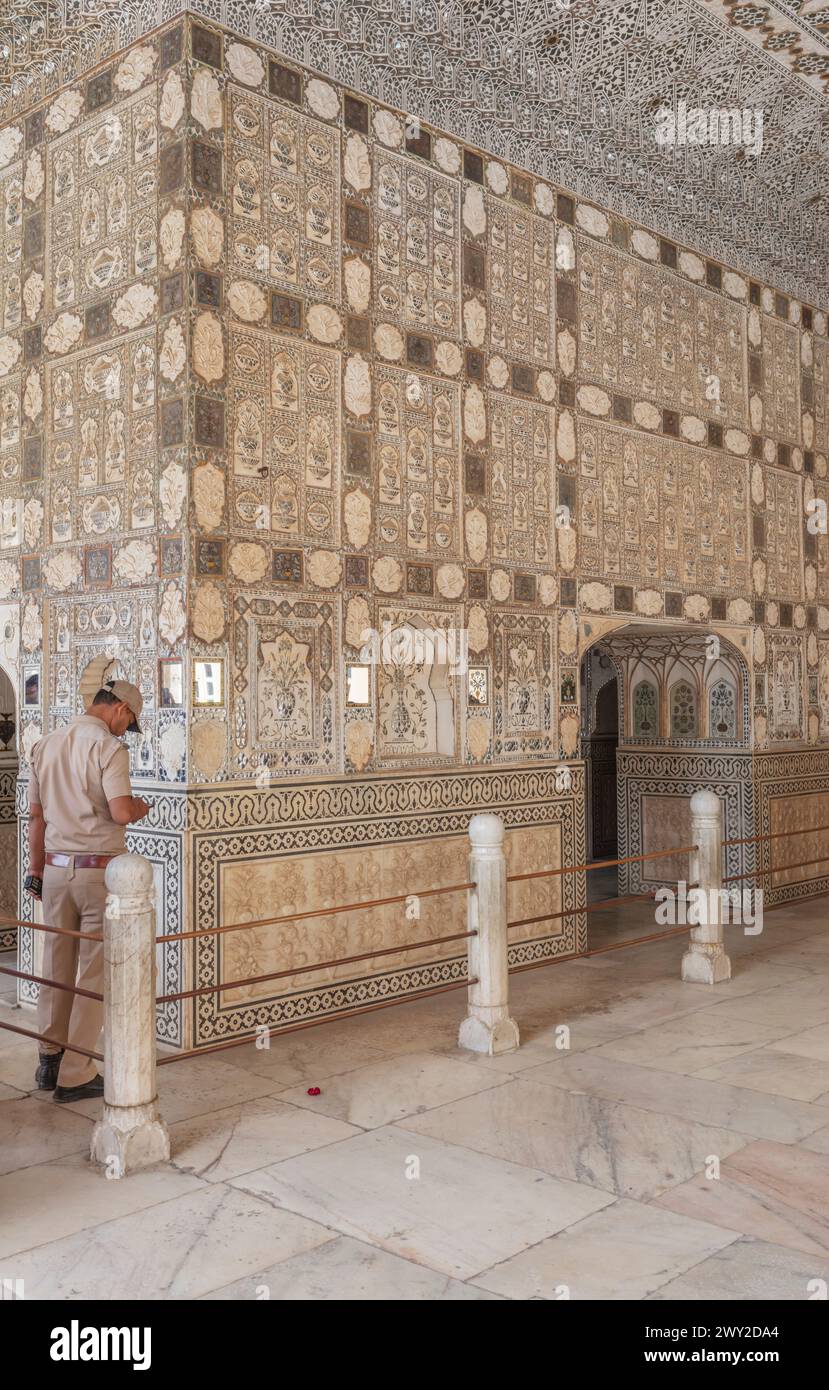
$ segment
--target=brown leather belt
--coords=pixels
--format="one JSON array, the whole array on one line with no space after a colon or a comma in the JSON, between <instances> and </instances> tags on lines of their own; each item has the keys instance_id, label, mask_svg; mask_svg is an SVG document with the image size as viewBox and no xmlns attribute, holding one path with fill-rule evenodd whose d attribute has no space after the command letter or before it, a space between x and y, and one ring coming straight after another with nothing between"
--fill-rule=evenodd
<instances>
[{"instance_id":1,"label":"brown leather belt","mask_svg":"<svg viewBox=\"0 0 829 1390\"><path fill-rule=\"evenodd\" d=\"M46 853L45 858L46 863L58 867L67 867L74 862L74 868L105 868L110 861L118 856L114 854L97 855L81 854Z\"/></svg>"}]
</instances>

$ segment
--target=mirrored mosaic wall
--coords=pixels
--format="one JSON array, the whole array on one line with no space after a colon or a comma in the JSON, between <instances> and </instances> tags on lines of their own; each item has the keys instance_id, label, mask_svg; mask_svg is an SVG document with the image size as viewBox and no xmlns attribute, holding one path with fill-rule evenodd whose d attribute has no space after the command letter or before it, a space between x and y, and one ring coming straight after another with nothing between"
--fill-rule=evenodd
<instances>
[{"instance_id":1,"label":"mirrored mosaic wall","mask_svg":"<svg viewBox=\"0 0 829 1390\"><path fill-rule=\"evenodd\" d=\"M105 652L140 684L151 712L135 770L150 778L196 782L574 756L579 732L572 699L579 615L591 613L754 627L754 743L829 739L829 582L825 533L829 368L826 315L538 180L203 23L173 24L0 132L2 597L21 597L21 681L31 675L21 746L77 708L86 663Z\"/></svg>"},{"instance_id":2,"label":"mirrored mosaic wall","mask_svg":"<svg viewBox=\"0 0 829 1390\"><path fill-rule=\"evenodd\" d=\"M73 716L93 681L112 663L141 686L147 709L133 772L163 790L230 783L261 792L274 780L524 764L579 756L579 653L599 631L637 620L745 636L751 661L750 730L755 750L829 742L829 574L826 536L829 364L826 305L807 305L374 102L215 26L189 18L168 26L0 130L0 599L20 613L15 660L23 762L42 731ZM168 799L156 828L180 835L185 824Z\"/></svg>"}]
</instances>

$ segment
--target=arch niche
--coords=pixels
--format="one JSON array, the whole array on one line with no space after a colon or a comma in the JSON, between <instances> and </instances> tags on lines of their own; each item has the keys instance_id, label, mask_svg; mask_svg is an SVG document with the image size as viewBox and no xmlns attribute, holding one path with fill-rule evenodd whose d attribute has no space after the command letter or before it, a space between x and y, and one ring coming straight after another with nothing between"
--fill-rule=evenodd
<instances>
[{"instance_id":1,"label":"arch niche","mask_svg":"<svg viewBox=\"0 0 829 1390\"><path fill-rule=\"evenodd\" d=\"M20 680L19 663L19 612L16 604L2 604L0 608L0 916L18 917L18 830L16 810L16 790L19 766L20 715L18 693ZM17 943L17 928L0 922L0 950L14 950Z\"/></svg>"},{"instance_id":2,"label":"arch niche","mask_svg":"<svg viewBox=\"0 0 829 1390\"><path fill-rule=\"evenodd\" d=\"M689 800L695 790L715 786L725 805L725 822L730 836L753 834L752 729L749 714L749 666L745 655L751 651L751 629L718 630L715 626L603 622L593 636L590 621L581 624L589 642L582 653L582 671L595 669L599 652L618 674L618 741L615 754L615 777L618 848L611 856L593 853L592 857L626 857L687 842L690 824ZM687 874L687 859L670 857L647 865L620 866L614 891L623 894L675 882ZM586 759L591 758L594 716L583 709L582 751ZM588 764L588 809L588 834L595 823L597 788Z\"/></svg>"}]
</instances>

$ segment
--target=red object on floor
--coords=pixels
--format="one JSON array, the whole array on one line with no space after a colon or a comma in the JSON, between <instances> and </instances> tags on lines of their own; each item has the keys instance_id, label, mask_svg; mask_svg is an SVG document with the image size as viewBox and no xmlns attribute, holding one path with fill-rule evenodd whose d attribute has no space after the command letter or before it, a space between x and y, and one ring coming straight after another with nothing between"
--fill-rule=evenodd
<instances>
[{"instance_id":1,"label":"red object on floor","mask_svg":"<svg viewBox=\"0 0 829 1390\"><path fill-rule=\"evenodd\" d=\"M312 1087L308 1088L307 1093L310 1096L317 1096L321 1093L319 1087Z\"/></svg>"}]
</instances>

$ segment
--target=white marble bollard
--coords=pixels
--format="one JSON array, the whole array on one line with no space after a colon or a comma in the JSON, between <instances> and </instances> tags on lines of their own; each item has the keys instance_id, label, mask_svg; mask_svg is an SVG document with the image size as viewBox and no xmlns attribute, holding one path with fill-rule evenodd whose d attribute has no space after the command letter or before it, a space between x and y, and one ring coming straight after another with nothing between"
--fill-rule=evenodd
<instances>
[{"instance_id":1,"label":"white marble bollard","mask_svg":"<svg viewBox=\"0 0 829 1390\"><path fill-rule=\"evenodd\" d=\"M481 814L471 818L469 829L470 846L469 878L477 887L469 892L468 929L478 933L468 939L468 961L470 978L478 979L468 990L468 1016L460 1023L459 1046L493 1056L519 1047L519 1028L509 1014L507 948L507 888L504 849L504 824L497 815Z\"/></svg>"},{"instance_id":2,"label":"white marble bollard","mask_svg":"<svg viewBox=\"0 0 829 1390\"><path fill-rule=\"evenodd\" d=\"M104 878L108 891L104 927L104 1113L92 1132L91 1158L107 1166L111 1176L119 1176L170 1158L169 1132L159 1113L156 1085L155 998L155 890L151 863L138 854L124 854L109 862Z\"/></svg>"},{"instance_id":3,"label":"white marble bollard","mask_svg":"<svg viewBox=\"0 0 829 1390\"><path fill-rule=\"evenodd\" d=\"M688 889L689 909L697 914L699 924L691 927L689 947L682 959L681 974L682 981L715 984L731 979L731 962L725 950L723 927L722 854L723 825L722 802L713 791L699 790L691 798L691 839L699 848L690 855L690 882L699 884L699 890Z\"/></svg>"}]
</instances>

